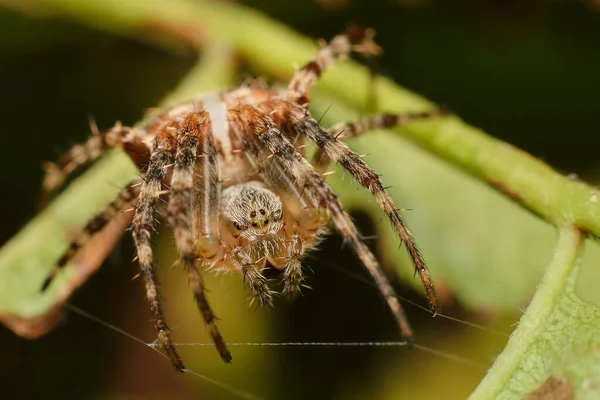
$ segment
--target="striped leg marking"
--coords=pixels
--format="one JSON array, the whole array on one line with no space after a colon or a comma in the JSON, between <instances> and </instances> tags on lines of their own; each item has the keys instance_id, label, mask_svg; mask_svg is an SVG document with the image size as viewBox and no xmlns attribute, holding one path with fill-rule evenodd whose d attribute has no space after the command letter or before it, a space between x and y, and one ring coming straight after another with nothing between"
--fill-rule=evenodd
<instances>
[{"instance_id":1,"label":"striped leg marking","mask_svg":"<svg viewBox=\"0 0 600 400\"><path fill-rule=\"evenodd\" d=\"M95 160L102 156L109 150L115 147L122 147L137 164L139 159L145 159L149 156L147 147L142 142L139 138L142 133L132 128L125 127L118 124L106 132L100 133L94 130L95 134L82 144L78 144L70 148L67 152L60 156L56 163L52 163L48 162L43 164L45 175L42 184L42 192L41 194L42 204L47 203L50 198L52 193L59 189L65 182L68 176L79 167Z\"/></svg>"},{"instance_id":2,"label":"striped leg marking","mask_svg":"<svg viewBox=\"0 0 600 400\"><path fill-rule=\"evenodd\" d=\"M346 139L357 137L374 130L381 129L389 129L398 128L412 121L433 118L443 115L447 112L442 109L435 109L421 112L394 113L384 113L368 117L354 122L337 124L327 130L328 134L337 139L345 141ZM315 168L320 172L325 172L331 162L331 158L326 153L323 148L318 147L315 151L311 162Z\"/></svg>"},{"instance_id":3,"label":"striped leg marking","mask_svg":"<svg viewBox=\"0 0 600 400\"><path fill-rule=\"evenodd\" d=\"M327 44L319 50L312 60L307 63L295 73L288 86L285 98L287 100L303 106L307 105L309 101L310 91L323 72L334 64L336 60L342 59L348 56L351 51L354 51L366 54L379 54L380 49L372 40L374 33L372 30L367 30L355 28L349 30L344 34L336 36Z\"/></svg>"},{"instance_id":4,"label":"striped leg marking","mask_svg":"<svg viewBox=\"0 0 600 400\"><path fill-rule=\"evenodd\" d=\"M344 210L336 195L322 178L281 133L268 115L250 105L242 105L230 110L229 117L235 128L247 131L246 145L248 153L258 161L261 156L261 148L266 147L281 164L285 173L300 186L305 188L315 203L327 209L338 231L349 243L367 270L371 274L394 316L404 338L410 343L412 342L412 331L396 295L375 257L365 244L350 217ZM265 174L269 184L277 188L277 182L269 179L269 174Z\"/></svg>"},{"instance_id":5,"label":"striped leg marking","mask_svg":"<svg viewBox=\"0 0 600 400\"><path fill-rule=\"evenodd\" d=\"M187 116L178 129L178 137L179 143L175 157L175 161L171 183L170 197L167 209L167 217L174 230L177 248L188 275L189 285L193 292L195 301L220 355L223 360L228 363L233 359L216 324L216 318L208 302L202 276L196 265L196 260L191 216L192 212L191 208L194 189L194 172L198 163L199 178L202 183L198 200L199 213L201 218L218 210L217 195L218 166L216 162L216 152L211 133L211 126L208 113L204 112L192 112ZM211 231L210 218L201 221L199 242L208 238L216 238L218 244L218 231Z\"/></svg>"},{"instance_id":6,"label":"striped leg marking","mask_svg":"<svg viewBox=\"0 0 600 400\"><path fill-rule=\"evenodd\" d=\"M283 295L289 298L293 298L300 293L304 279L301 262L301 257L304 252L304 242L301 236L296 233L291 238L289 259L282 269L283 273L282 281L283 285L282 294Z\"/></svg>"},{"instance_id":7,"label":"striped leg marking","mask_svg":"<svg viewBox=\"0 0 600 400\"><path fill-rule=\"evenodd\" d=\"M145 283L147 297L158 336L158 340L177 371L184 372L185 368L172 342L169 329L166 323L160 297L157 288L158 284L156 274L151 243L151 234L155 220L155 212L168 167L172 164L177 143L173 137L171 127L166 127L157 134L149 165L145 174L134 218L132 224L132 233L142 277Z\"/></svg>"},{"instance_id":8,"label":"striped leg marking","mask_svg":"<svg viewBox=\"0 0 600 400\"><path fill-rule=\"evenodd\" d=\"M252 303L256 300L261 307L273 307L274 303L274 291L269 288L267 278L263 275L261 270L264 265L256 265L259 264L264 264L264 260L253 261L247 251L239 250L234 252L232 260L234 264L239 270L242 276L243 281L245 285L252 293Z\"/></svg>"},{"instance_id":9,"label":"striped leg marking","mask_svg":"<svg viewBox=\"0 0 600 400\"><path fill-rule=\"evenodd\" d=\"M373 170L356 154L343 143L327 132L322 129L314 119L306 117L304 111L300 109L292 110L293 116L293 123L298 133L303 134L335 162L341 164L358 182L362 186L366 188L372 193L381 209L385 213L395 229L402 242L406 247L416 271L419 275L424 287L430 307L434 313L439 311L437 296L431 275L427 269L423 258L410 231L401 217L398 209L389 195L377 173Z\"/></svg>"},{"instance_id":10,"label":"striped leg marking","mask_svg":"<svg viewBox=\"0 0 600 400\"><path fill-rule=\"evenodd\" d=\"M94 216L81 231L77 237L71 242L66 252L61 257L42 285L42 291L47 289L58 274L75 256L82 247L91 239L93 235L100 231L121 212L123 212L125 207L133 203L139 193L140 187L140 183L136 181L130 183L124 188L120 192L116 198L101 212Z\"/></svg>"}]
</instances>

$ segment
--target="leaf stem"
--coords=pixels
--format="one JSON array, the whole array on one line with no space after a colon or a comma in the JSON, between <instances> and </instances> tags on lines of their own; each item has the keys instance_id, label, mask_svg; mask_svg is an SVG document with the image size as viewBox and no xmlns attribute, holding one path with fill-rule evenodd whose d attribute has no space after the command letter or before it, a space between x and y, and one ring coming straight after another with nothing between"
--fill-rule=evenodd
<instances>
[{"instance_id":1,"label":"leaf stem","mask_svg":"<svg viewBox=\"0 0 600 400\"><path fill-rule=\"evenodd\" d=\"M226 42L247 60L255 69L269 76L286 79L293 73L292 65L310 58L315 47L310 40L271 20L260 13L237 4L200 0L155 0L151 2L138 0L116 2L109 0L39 0L34 3L44 10L74 19L86 25L121 34L154 39L167 38L188 42L191 46L198 47L203 33ZM556 226L569 223L600 237L600 192L582 182L563 176L541 161L522 151L490 136L455 117L449 117L435 121L414 123L402 131L404 135L445 160L466 170ZM369 99L369 76L363 68L349 62L337 67L334 74L324 74L321 86L349 105L364 107ZM376 111L400 111L424 109L433 106L430 102L396 85L388 79L382 78L376 82ZM6 4L14 4L15 0L1 0Z\"/></svg>"}]
</instances>

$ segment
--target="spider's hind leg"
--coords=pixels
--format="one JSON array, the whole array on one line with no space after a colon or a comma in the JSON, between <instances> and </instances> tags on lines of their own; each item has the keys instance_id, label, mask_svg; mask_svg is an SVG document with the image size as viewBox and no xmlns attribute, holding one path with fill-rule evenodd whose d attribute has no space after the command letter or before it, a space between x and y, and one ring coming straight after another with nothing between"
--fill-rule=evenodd
<instances>
[{"instance_id":1,"label":"spider's hind leg","mask_svg":"<svg viewBox=\"0 0 600 400\"><path fill-rule=\"evenodd\" d=\"M371 116L352 122L336 124L327 130L327 133L335 139L344 141L351 138L357 137L372 131L380 129L391 129L398 128L412 121L434 118L446 114L446 110L441 108L434 109L420 112L390 113L383 113ZM330 166L331 159L322 147L317 147L313 156L311 162L316 170L322 173Z\"/></svg>"}]
</instances>

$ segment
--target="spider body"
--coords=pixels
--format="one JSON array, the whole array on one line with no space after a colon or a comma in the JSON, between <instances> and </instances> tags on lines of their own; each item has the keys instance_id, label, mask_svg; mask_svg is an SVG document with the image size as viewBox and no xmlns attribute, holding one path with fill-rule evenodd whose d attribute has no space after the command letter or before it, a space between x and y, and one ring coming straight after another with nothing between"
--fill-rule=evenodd
<instances>
[{"instance_id":1,"label":"spider body","mask_svg":"<svg viewBox=\"0 0 600 400\"><path fill-rule=\"evenodd\" d=\"M43 190L53 191L67 174L83 163L97 158L107 149L120 146L142 171L142 177L126 186L115 201L88 223L77 239L72 242L45 284L49 285L53 276L67 264L92 235L102 229L119 211L133 206L134 212L131 225L137 256L159 341L177 370L184 371L184 366L172 343L160 300L150 239L161 202L166 201L166 219L174 231L177 248L186 271L195 300L222 358L229 363L231 356L215 322L215 317L207 300L201 273L201 269L224 269L239 272L243 281L261 305L272 305L276 291L263 273L268 266L280 270L280 293L289 297L298 293L303 284L301 259L322 234L330 221L351 246L374 279L395 317L405 340L412 341L412 333L399 302L378 263L321 173L332 162L339 163L363 186L370 191L406 246L416 270L423 282L431 308L437 308L434 286L415 242L377 174L341 141L376 128L392 127L412 119L438 115L438 110L419 113L378 115L350 124L341 124L326 130L308 113L309 90L322 72L340 58L346 57L351 50L375 52L369 31L354 30L336 37L319 51L316 57L296 72L286 91L247 87L224 93L212 93L173 107L155 116L142 128L127 128L118 124L107 132L92 137L84 145L76 146L48 168ZM304 149L308 141L317 147L312 160L305 158Z\"/></svg>"}]
</instances>

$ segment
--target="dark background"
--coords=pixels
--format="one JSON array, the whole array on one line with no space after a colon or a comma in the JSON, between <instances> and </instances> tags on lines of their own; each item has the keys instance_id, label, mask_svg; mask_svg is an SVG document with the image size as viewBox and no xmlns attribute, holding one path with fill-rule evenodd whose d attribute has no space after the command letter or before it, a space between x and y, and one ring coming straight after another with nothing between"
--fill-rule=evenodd
<instances>
[{"instance_id":1,"label":"dark background","mask_svg":"<svg viewBox=\"0 0 600 400\"><path fill-rule=\"evenodd\" d=\"M471 124L520 147L565 172L593 181L597 173L598 128L600 121L597 102L600 65L600 10L590 1L367 1L271 1L244 1L312 37L330 38L352 21L377 29L377 41L385 51L379 63L381 73L438 103L444 104ZM70 144L84 139L89 132L87 118L92 114L100 127L106 128L118 120L130 125L171 90L195 61L193 54L172 54L134 41L83 28L67 22L26 17L0 8L0 203L4 211L0 228L0 243L4 243L35 214L42 160L52 160ZM434 356L384 348L337 349L329 348L252 349L234 347L238 359L251 359L227 370L209 350L192 350L199 360L189 366L195 371L267 398L410 398L409 393L420 398L464 398L485 372ZM62 327L36 342L25 341L0 328L2 390L18 398L73 398L172 397L237 398L198 379L174 375L168 362L136 343L71 312ZM353 259L335 236L325 242L323 253L310 260L312 289L294 303L280 302L274 311L253 310L246 303L234 305L241 313L239 341L321 341L394 340L395 327L373 288L327 267L329 254ZM136 268L129 263L132 252L130 240L126 238L102 270L73 298L76 305L150 342L154 336L140 282L132 280ZM425 342L468 358L468 348L482 346L483 362L489 364L502 345L492 335L438 319L432 321L424 311L409 306L408 315ZM372 222L362 215L356 215L366 235L373 232ZM473 321L479 318L457 306L450 313ZM173 259L172 244L165 245L163 260ZM399 288L403 295L424 303L408 289ZM406 378L393 379L391 371L405 371ZM262 333L251 339L241 334L245 330ZM225 297L237 289L235 283L224 288ZM364 276L358 264L354 270ZM192 310L190 319L199 319Z\"/></svg>"}]
</instances>

